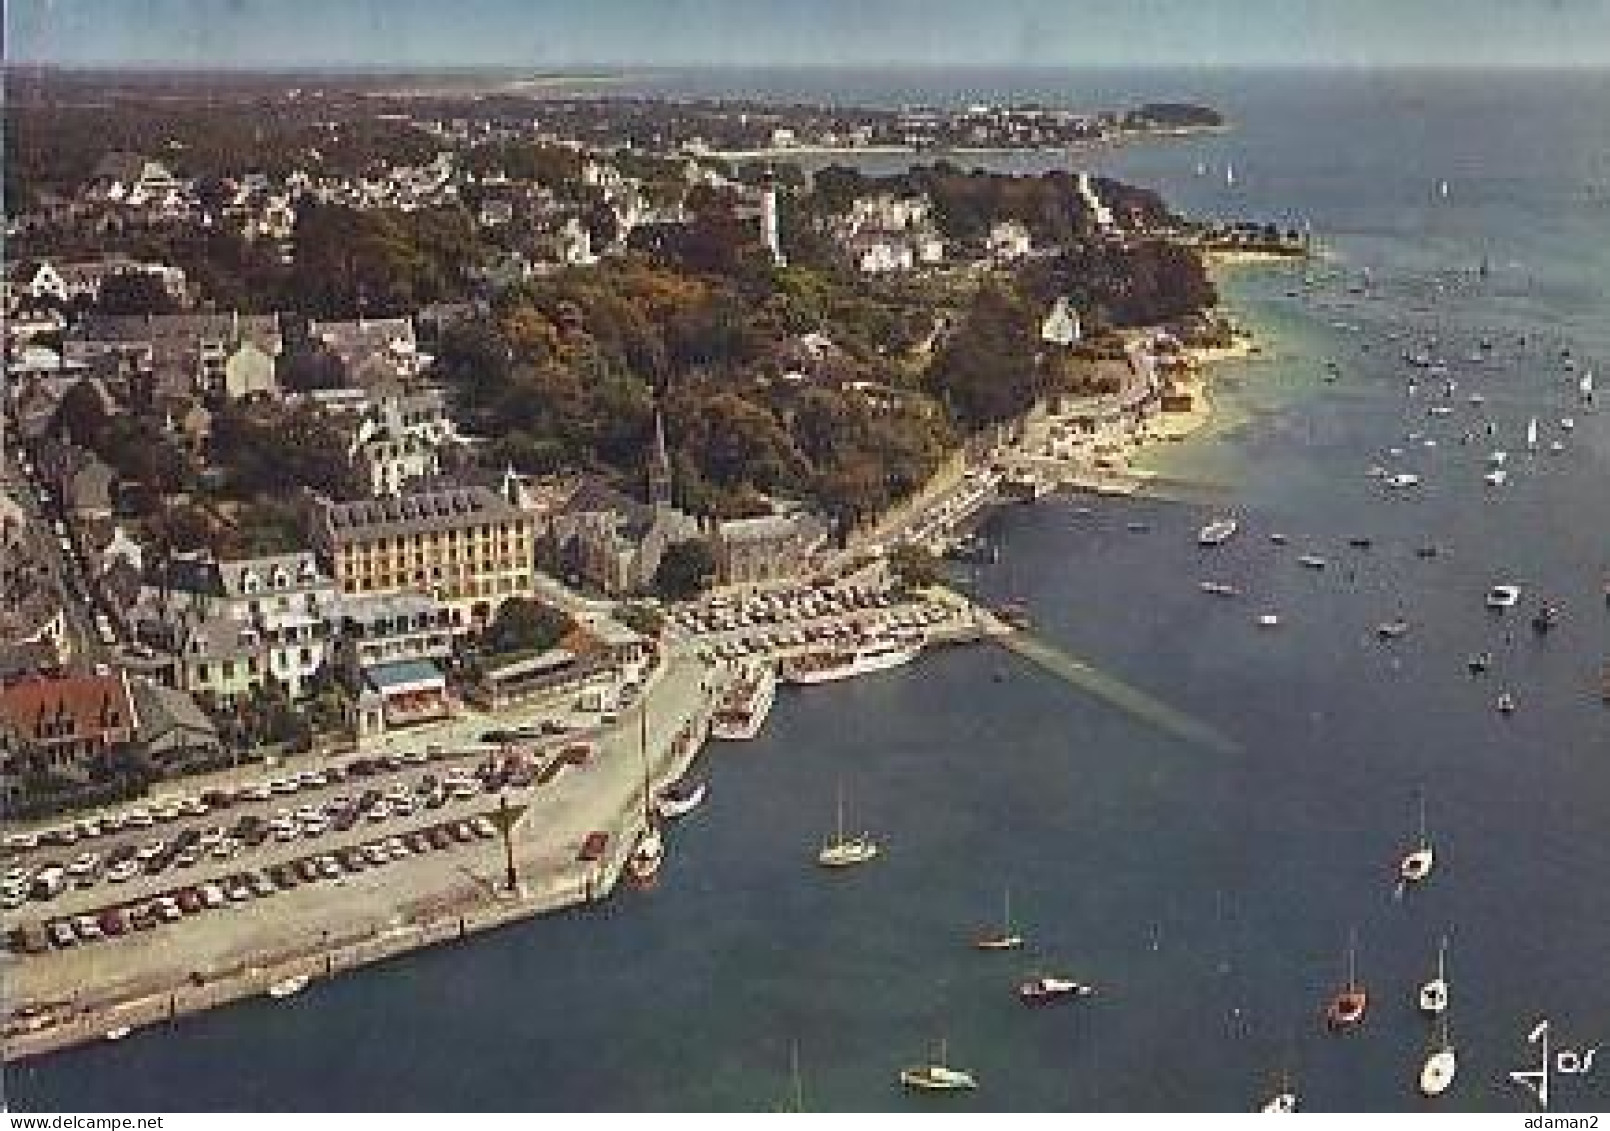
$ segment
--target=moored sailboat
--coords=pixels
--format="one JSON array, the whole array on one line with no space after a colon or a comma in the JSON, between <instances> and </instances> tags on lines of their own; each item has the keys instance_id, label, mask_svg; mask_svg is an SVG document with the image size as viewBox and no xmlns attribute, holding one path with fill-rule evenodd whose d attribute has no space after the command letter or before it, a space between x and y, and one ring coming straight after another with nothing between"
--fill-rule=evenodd
<instances>
[{"instance_id":1,"label":"moored sailboat","mask_svg":"<svg viewBox=\"0 0 1610 1131\"><path fill-rule=\"evenodd\" d=\"M1420 882L1428 878L1434 866L1435 854L1426 830L1425 802L1423 792L1418 797L1419 813L1418 835L1415 847L1401 857L1397 874L1402 884L1411 884Z\"/></svg>"},{"instance_id":2,"label":"moored sailboat","mask_svg":"<svg viewBox=\"0 0 1610 1131\"><path fill-rule=\"evenodd\" d=\"M642 760L643 782L642 808L645 825L626 862L627 877L634 886L644 888L651 886L657 878L664 859L664 841L659 828L659 818L653 807L647 752L647 707L645 703L640 713L640 755Z\"/></svg>"},{"instance_id":3,"label":"moored sailboat","mask_svg":"<svg viewBox=\"0 0 1610 1131\"><path fill-rule=\"evenodd\" d=\"M902 1069L899 1075L900 1082L907 1088L926 1091L943 1091L972 1090L978 1087L976 1076L971 1072L950 1067L947 1062L947 1043L942 1039L939 1044L938 1055L936 1061Z\"/></svg>"},{"instance_id":4,"label":"moored sailboat","mask_svg":"<svg viewBox=\"0 0 1610 1131\"><path fill-rule=\"evenodd\" d=\"M818 852L817 861L822 867L841 868L870 861L878 855L879 847L869 834L864 833L851 837L844 833L844 796L841 782L838 789L835 832Z\"/></svg>"},{"instance_id":5,"label":"moored sailboat","mask_svg":"<svg viewBox=\"0 0 1610 1131\"><path fill-rule=\"evenodd\" d=\"M1421 986L1418 996L1418 1004L1421 1011L1432 1016L1438 1016L1447 1009L1449 997L1449 986L1446 975L1445 959L1448 939L1444 935L1439 944L1435 977Z\"/></svg>"},{"instance_id":6,"label":"moored sailboat","mask_svg":"<svg viewBox=\"0 0 1610 1131\"><path fill-rule=\"evenodd\" d=\"M1429 1054L1423 1064L1419 1081L1420 1090L1428 1099L1440 1096L1451 1086L1457 1069L1456 1051L1449 1035L1446 1015L1440 1015Z\"/></svg>"},{"instance_id":7,"label":"moored sailboat","mask_svg":"<svg viewBox=\"0 0 1610 1131\"><path fill-rule=\"evenodd\" d=\"M1346 985L1332 997L1325 1011L1326 1026L1333 1031L1343 1031L1362 1024L1368 1007L1368 993L1356 978L1356 931L1350 935L1347 953L1347 966L1348 972Z\"/></svg>"},{"instance_id":8,"label":"moored sailboat","mask_svg":"<svg viewBox=\"0 0 1610 1131\"><path fill-rule=\"evenodd\" d=\"M1011 910L1010 888L1004 894L1004 908L1001 928L999 932L982 934L974 939L975 950L996 951L1013 950L1021 948L1024 942L1023 936L1014 928Z\"/></svg>"}]
</instances>

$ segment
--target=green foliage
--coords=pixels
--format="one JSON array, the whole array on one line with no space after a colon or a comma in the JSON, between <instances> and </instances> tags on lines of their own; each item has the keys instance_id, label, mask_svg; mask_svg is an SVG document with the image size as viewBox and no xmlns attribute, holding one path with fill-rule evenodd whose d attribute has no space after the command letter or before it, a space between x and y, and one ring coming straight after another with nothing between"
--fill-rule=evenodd
<instances>
[{"instance_id":1,"label":"green foliage","mask_svg":"<svg viewBox=\"0 0 1610 1131\"><path fill-rule=\"evenodd\" d=\"M939 583L943 577L939 561L925 546L903 543L894 547L889 554L889 566L898 584L903 590L910 591L928 588Z\"/></svg>"},{"instance_id":2,"label":"green foliage","mask_svg":"<svg viewBox=\"0 0 1610 1131\"><path fill-rule=\"evenodd\" d=\"M627 627L647 637L657 638L663 630L666 622L665 614L659 609L649 604L638 602L619 605L615 611L615 618Z\"/></svg>"},{"instance_id":3,"label":"green foliage","mask_svg":"<svg viewBox=\"0 0 1610 1131\"><path fill-rule=\"evenodd\" d=\"M308 202L300 209L292 236L294 258L284 293L287 307L312 317L329 319L408 314L425 304L455 296L467 289L464 267L480 258L480 244L471 218L459 209L426 209L410 212L383 210L358 211L348 207Z\"/></svg>"},{"instance_id":4,"label":"green foliage","mask_svg":"<svg viewBox=\"0 0 1610 1131\"><path fill-rule=\"evenodd\" d=\"M1036 361L1038 320L1034 308L1009 284L993 280L980 288L963 322L940 351L925 377L929 386L964 426L975 428L1006 420L1027 410L1042 389L1042 380Z\"/></svg>"},{"instance_id":5,"label":"green foliage","mask_svg":"<svg viewBox=\"0 0 1610 1131\"><path fill-rule=\"evenodd\" d=\"M692 539L674 543L666 547L656 570L654 581L656 591L666 600L678 601L692 599L706 588L715 575L716 563L714 550L706 539Z\"/></svg>"},{"instance_id":6,"label":"green foliage","mask_svg":"<svg viewBox=\"0 0 1610 1131\"><path fill-rule=\"evenodd\" d=\"M289 496L305 487L337 499L354 497L361 489L347 456L347 442L342 427L315 406L306 403L293 405L235 403L219 408L212 421L212 449L229 473L229 488L242 498L263 495Z\"/></svg>"},{"instance_id":7,"label":"green foliage","mask_svg":"<svg viewBox=\"0 0 1610 1131\"><path fill-rule=\"evenodd\" d=\"M105 280L94 307L101 314L122 315L168 314L177 311L178 304L157 275L140 272L133 272L113 275Z\"/></svg>"},{"instance_id":8,"label":"green foliage","mask_svg":"<svg viewBox=\"0 0 1610 1131\"><path fill-rule=\"evenodd\" d=\"M481 641L484 650L494 654L545 651L555 646L573 627L573 621L563 611L535 600L522 597L513 597L503 602L493 620L483 633Z\"/></svg>"}]
</instances>

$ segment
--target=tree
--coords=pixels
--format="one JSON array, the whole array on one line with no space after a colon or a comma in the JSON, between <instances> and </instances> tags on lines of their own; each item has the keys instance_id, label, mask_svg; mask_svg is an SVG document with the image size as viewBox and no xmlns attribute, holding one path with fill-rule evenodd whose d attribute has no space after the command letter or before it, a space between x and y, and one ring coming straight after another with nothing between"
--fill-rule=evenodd
<instances>
[{"instance_id":1,"label":"tree","mask_svg":"<svg viewBox=\"0 0 1610 1131\"><path fill-rule=\"evenodd\" d=\"M670 544L664 551L655 573L654 587L664 599L675 601L691 599L706 588L716 572L716 562L713 548L707 539L690 539Z\"/></svg>"},{"instance_id":2,"label":"tree","mask_svg":"<svg viewBox=\"0 0 1610 1131\"><path fill-rule=\"evenodd\" d=\"M908 591L928 588L937 584L942 580L942 574L938 560L925 546L908 543L901 543L893 548L889 555L889 566L901 588Z\"/></svg>"},{"instance_id":3,"label":"tree","mask_svg":"<svg viewBox=\"0 0 1610 1131\"><path fill-rule=\"evenodd\" d=\"M138 271L115 274L104 280L94 307L101 314L120 315L168 314L178 310L178 304L159 275L147 272Z\"/></svg>"},{"instance_id":4,"label":"tree","mask_svg":"<svg viewBox=\"0 0 1610 1131\"><path fill-rule=\"evenodd\" d=\"M557 644L574 627L571 618L561 610L529 598L511 597L503 603L482 637L482 645L487 651L497 654L545 651Z\"/></svg>"}]
</instances>

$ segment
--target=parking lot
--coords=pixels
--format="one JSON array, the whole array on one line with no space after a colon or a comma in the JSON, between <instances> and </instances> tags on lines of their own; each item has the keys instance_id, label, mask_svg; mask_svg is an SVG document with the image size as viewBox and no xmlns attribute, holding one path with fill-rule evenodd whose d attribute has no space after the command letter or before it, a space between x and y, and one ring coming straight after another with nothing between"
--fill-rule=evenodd
<instances>
[{"instance_id":1,"label":"parking lot","mask_svg":"<svg viewBox=\"0 0 1610 1131\"><path fill-rule=\"evenodd\" d=\"M714 658L731 661L760 656L774 656L818 646L838 645L897 632L928 629L957 622L961 614L951 605L926 600L902 600L887 591L866 587L845 586L771 592L740 599L719 597L677 610L670 618L676 628L697 638Z\"/></svg>"},{"instance_id":2,"label":"parking lot","mask_svg":"<svg viewBox=\"0 0 1610 1131\"><path fill-rule=\"evenodd\" d=\"M217 788L135 804L109 814L5 837L6 869L1 887L13 948L37 952L43 945L70 946L176 921L184 915L252 899L490 837L492 829L484 814L491 795L547 784L566 766L585 761L590 743L554 739L552 751L521 744L452 755L437 749L357 759L226 789Z\"/></svg>"}]
</instances>

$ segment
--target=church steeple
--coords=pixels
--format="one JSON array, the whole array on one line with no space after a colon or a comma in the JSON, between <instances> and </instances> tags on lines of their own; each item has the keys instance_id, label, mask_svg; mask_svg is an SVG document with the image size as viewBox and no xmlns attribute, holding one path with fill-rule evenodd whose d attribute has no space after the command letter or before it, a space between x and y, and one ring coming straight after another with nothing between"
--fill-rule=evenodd
<instances>
[{"instance_id":1,"label":"church steeple","mask_svg":"<svg viewBox=\"0 0 1610 1131\"><path fill-rule=\"evenodd\" d=\"M661 412L657 406L654 413L654 440L647 473L648 501L656 508L670 508L672 501L672 470L667 448Z\"/></svg>"}]
</instances>

